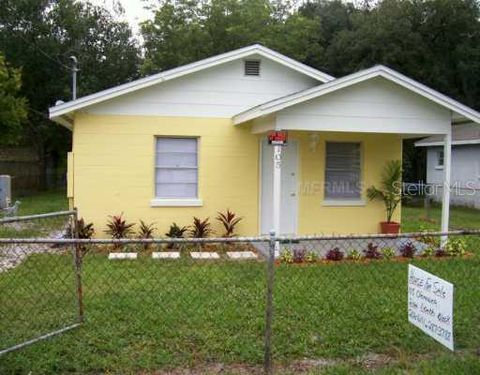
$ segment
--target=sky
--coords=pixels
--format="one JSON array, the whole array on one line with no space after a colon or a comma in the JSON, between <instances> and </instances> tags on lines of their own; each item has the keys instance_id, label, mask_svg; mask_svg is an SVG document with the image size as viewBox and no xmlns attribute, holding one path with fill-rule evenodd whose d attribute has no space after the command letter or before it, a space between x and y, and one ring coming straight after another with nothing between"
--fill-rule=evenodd
<instances>
[{"instance_id":1,"label":"sky","mask_svg":"<svg viewBox=\"0 0 480 375\"><path fill-rule=\"evenodd\" d=\"M113 10L113 4L119 1L122 5L125 11L124 17L130 24L134 32L134 33L138 34L139 29L138 27L138 23L150 18L152 14L151 11L145 9L144 7L155 3L155 0L82 0L85 2L89 1L93 4L98 5L104 5L108 9Z\"/></svg>"}]
</instances>

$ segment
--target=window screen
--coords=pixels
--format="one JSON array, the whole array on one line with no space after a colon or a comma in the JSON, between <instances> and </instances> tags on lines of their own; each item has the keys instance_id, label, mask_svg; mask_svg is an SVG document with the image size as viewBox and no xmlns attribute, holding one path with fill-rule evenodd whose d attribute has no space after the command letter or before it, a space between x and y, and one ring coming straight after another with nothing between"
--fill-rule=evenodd
<instances>
[{"instance_id":1,"label":"window screen","mask_svg":"<svg viewBox=\"0 0 480 375\"><path fill-rule=\"evenodd\" d=\"M197 198L198 174L197 138L170 138L158 137L156 143L156 164L155 166L156 198Z\"/></svg>"},{"instance_id":2,"label":"window screen","mask_svg":"<svg viewBox=\"0 0 480 375\"><path fill-rule=\"evenodd\" d=\"M327 142L326 147L326 160L325 183L325 199L359 199L361 195L361 185L360 180L361 176L360 143L336 142Z\"/></svg>"}]
</instances>

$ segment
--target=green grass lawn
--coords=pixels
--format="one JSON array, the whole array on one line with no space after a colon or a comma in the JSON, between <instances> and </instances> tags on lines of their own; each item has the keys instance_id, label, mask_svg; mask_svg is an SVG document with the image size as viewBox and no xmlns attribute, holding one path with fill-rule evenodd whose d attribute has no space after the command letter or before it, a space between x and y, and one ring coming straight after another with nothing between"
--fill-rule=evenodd
<instances>
[{"instance_id":1,"label":"green grass lawn","mask_svg":"<svg viewBox=\"0 0 480 375\"><path fill-rule=\"evenodd\" d=\"M172 262L154 261L144 256L134 262L111 262L102 254L91 254L86 257L84 265L84 286L86 313L86 323L78 329L5 356L0 362L0 373L9 373L27 369L34 373L97 372L131 373L178 367L189 367L204 363L228 363L261 364L264 326L265 264L261 262L242 262L193 263L187 259ZM345 362L370 353L381 353L397 359L413 358L418 355L447 355L447 350L408 323L406 316L406 263L380 261L374 264L296 265L281 265L276 268L274 341L274 357L279 364L305 358L331 358ZM17 269L0 275L0 288L11 291L0 295L0 311L3 318L0 325L2 347L35 334L74 322L75 308L70 256L62 255L33 255ZM466 259L432 260L418 259L413 263L455 283L455 336L457 349L475 351L480 341L480 317L478 313L480 259L473 257Z\"/></svg>"},{"instance_id":2,"label":"green grass lawn","mask_svg":"<svg viewBox=\"0 0 480 375\"><path fill-rule=\"evenodd\" d=\"M239 364L261 367L263 356L264 308L265 298L265 264L261 262L193 262L187 259L176 261L154 261L144 255L136 261L116 262L108 261L105 254L90 253L85 257L83 274L86 323L79 328L0 358L0 373L139 373L216 363ZM480 297L480 257L476 255L469 258L415 259L414 264L455 284L455 342L458 353L452 354L407 321L406 304L407 262L379 261L369 264L352 263L303 265L281 265L276 267L274 342L275 363L288 369L288 364L301 359L327 358L337 362L322 370L329 374L372 373L355 360L359 357L373 353L386 355L396 362L373 369L378 373L450 374L480 373L479 359L475 352L480 346L480 315L477 310ZM14 270L0 274L0 349L75 322L76 306L71 257L67 255L35 254ZM440 208L434 207L431 212L432 221L423 221L423 208L403 207L403 231L416 231L426 227L438 229ZM57 192L44 194L41 199L23 199L22 214L65 209L66 200ZM452 207L452 228L480 227L478 211ZM479 237L469 242L475 255L480 241Z\"/></svg>"}]
</instances>

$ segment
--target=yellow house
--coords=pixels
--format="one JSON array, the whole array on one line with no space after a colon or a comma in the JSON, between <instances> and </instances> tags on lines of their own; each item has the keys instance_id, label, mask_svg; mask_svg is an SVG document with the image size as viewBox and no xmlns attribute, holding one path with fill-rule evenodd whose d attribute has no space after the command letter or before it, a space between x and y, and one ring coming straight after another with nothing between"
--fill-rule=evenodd
<instances>
[{"instance_id":1,"label":"yellow house","mask_svg":"<svg viewBox=\"0 0 480 375\"><path fill-rule=\"evenodd\" d=\"M94 223L98 235L102 234L109 215L124 213L126 220L156 222L159 237L168 230L170 224L189 225L194 217L209 217L213 224L218 211L230 209L244 218L238 229L241 235L265 234L272 230L285 234L342 233L376 233L386 216L382 203L365 199L365 188L379 183L381 172L387 160L401 159L403 138L442 134L445 141L444 181L449 183L451 127L466 120L480 123L479 113L389 68L378 66L337 79L262 46L253 45L144 78L65 103L60 103L50 109L50 118L72 130L73 145L68 157L68 196L71 207L77 207L81 216ZM267 143L267 135L274 130L288 131L287 146L273 146ZM448 228L448 189L444 189L443 229ZM400 208L394 218L400 221Z\"/></svg>"}]
</instances>

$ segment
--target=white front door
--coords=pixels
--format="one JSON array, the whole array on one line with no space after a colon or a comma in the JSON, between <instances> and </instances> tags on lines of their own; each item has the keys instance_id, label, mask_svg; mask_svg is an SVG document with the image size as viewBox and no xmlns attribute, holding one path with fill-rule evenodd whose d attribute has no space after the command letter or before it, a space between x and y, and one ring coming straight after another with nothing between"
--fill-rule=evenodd
<instances>
[{"instance_id":1,"label":"white front door","mask_svg":"<svg viewBox=\"0 0 480 375\"><path fill-rule=\"evenodd\" d=\"M281 234L296 234L297 228L297 182L298 146L296 141L289 140L287 145L282 147L281 184L281 189L280 230ZM269 145L267 140L263 140L261 154L261 179L260 183L261 195L261 234L268 234L273 228L273 146Z\"/></svg>"}]
</instances>

